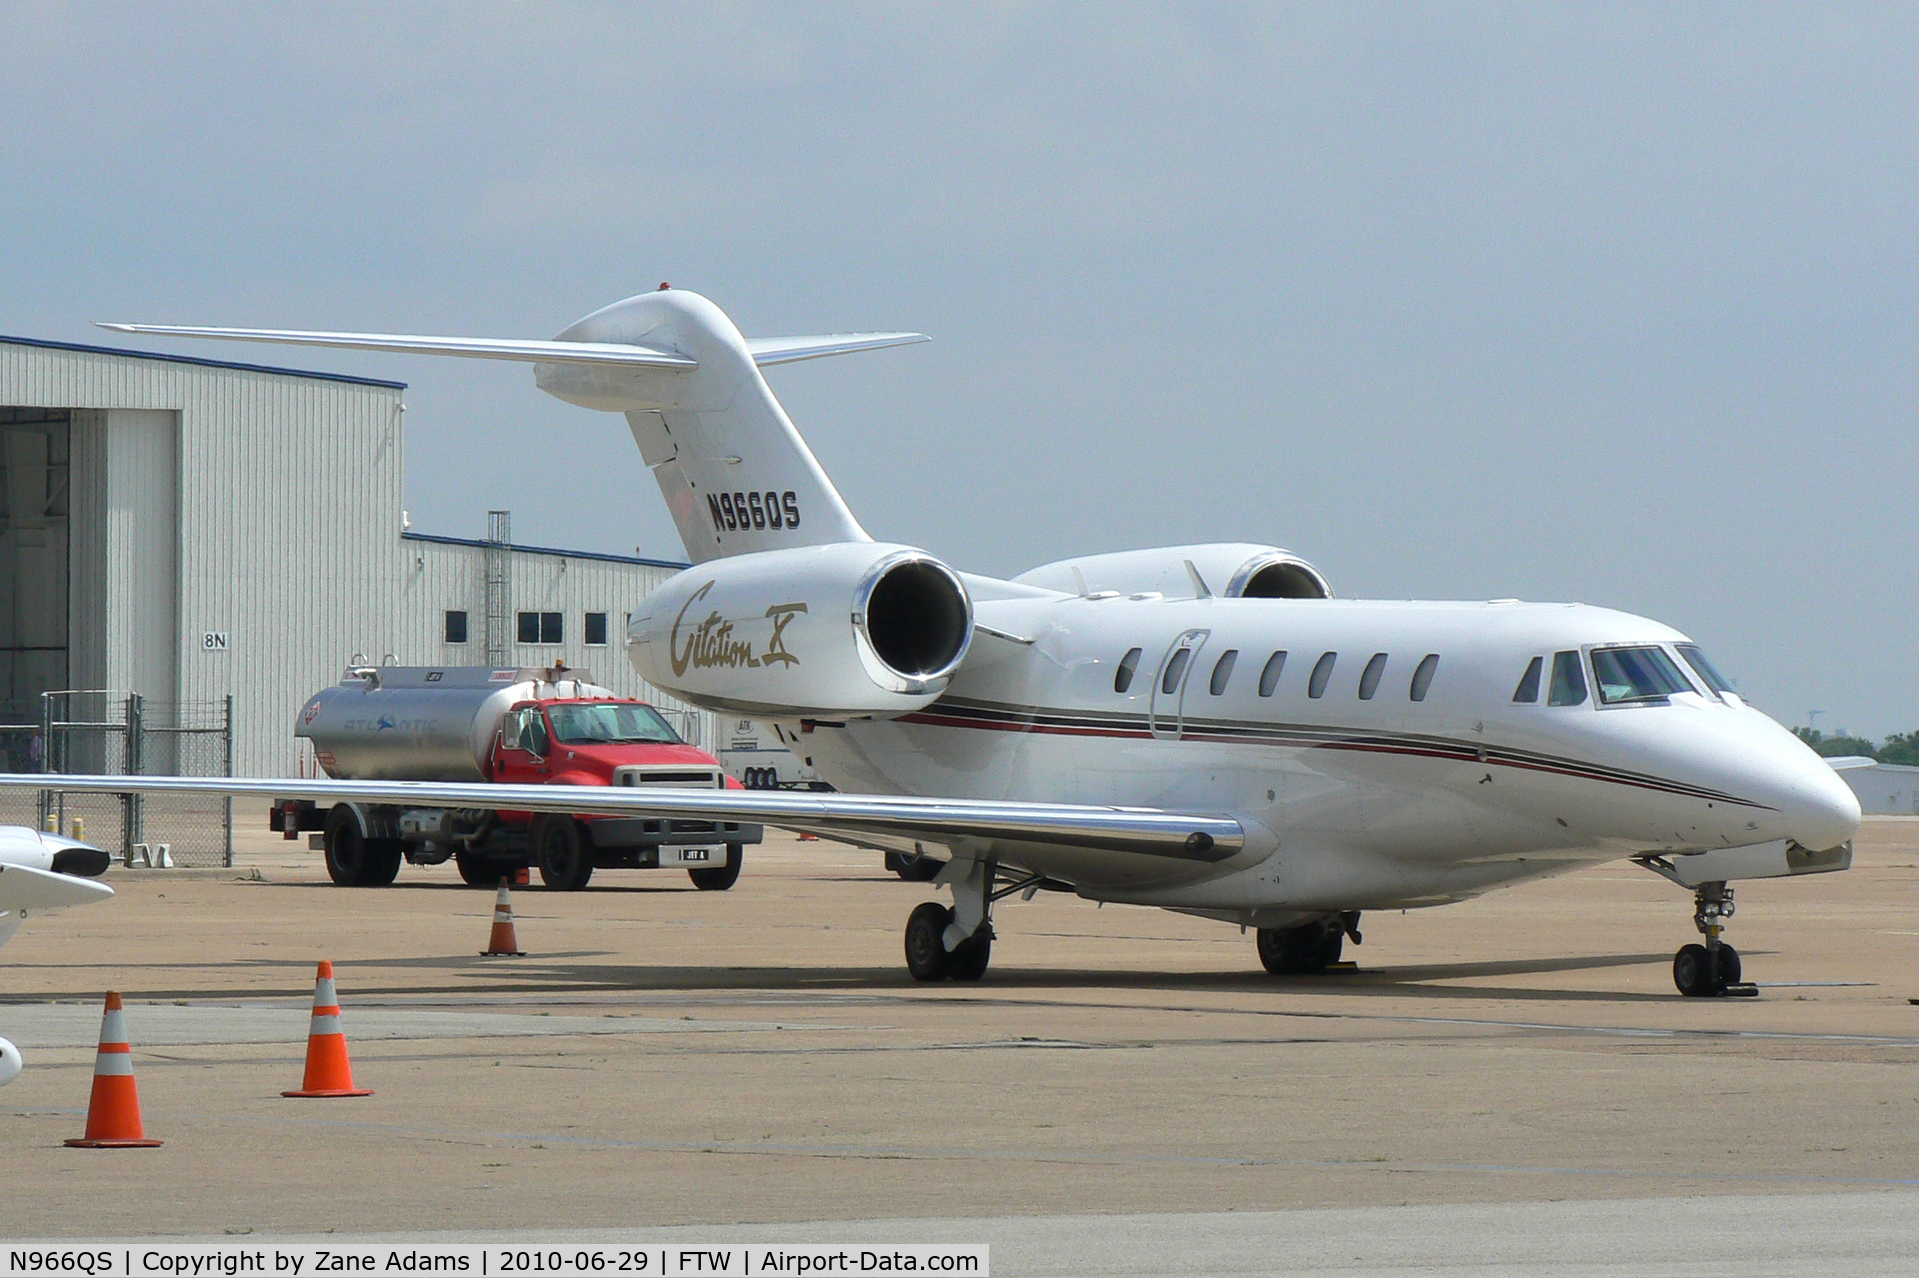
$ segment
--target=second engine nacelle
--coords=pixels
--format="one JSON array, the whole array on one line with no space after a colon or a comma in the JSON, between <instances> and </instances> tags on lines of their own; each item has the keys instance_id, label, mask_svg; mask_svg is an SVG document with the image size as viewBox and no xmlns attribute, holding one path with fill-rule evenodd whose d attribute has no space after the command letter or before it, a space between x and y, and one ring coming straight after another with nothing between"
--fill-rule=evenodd
<instances>
[{"instance_id":1,"label":"second engine nacelle","mask_svg":"<svg viewBox=\"0 0 1919 1278\"><path fill-rule=\"evenodd\" d=\"M1042 565L1019 575L1012 580L1076 595L1112 591L1123 594L1156 593L1175 599L1207 594L1229 598L1330 599L1333 590L1316 567L1283 548L1247 543L1213 543L1151 548L1094 555Z\"/></svg>"},{"instance_id":2,"label":"second engine nacelle","mask_svg":"<svg viewBox=\"0 0 1919 1278\"><path fill-rule=\"evenodd\" d=\"M891 717L920 709L942 694L966 653L973 631L972 601L958 575L941 562L914 548L878 543L845 543L739 555L699 565L672 578L652 593L628 627L629 654L636 670L653 685L704 708L774 717Z\"/></svg>"}]
</instances>

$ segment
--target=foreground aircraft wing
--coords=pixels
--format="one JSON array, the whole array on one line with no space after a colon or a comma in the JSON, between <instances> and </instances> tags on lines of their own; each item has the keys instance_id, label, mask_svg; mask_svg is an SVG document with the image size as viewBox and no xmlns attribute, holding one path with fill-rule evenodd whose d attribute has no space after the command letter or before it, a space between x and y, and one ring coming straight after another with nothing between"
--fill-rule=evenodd
<instances>
[{"instance_id":1,"label":"foreground aircraft wing","mask_svg":"<svg viewBox=\"0 0 1919 1278\"><path fill-rule=\"evenodd\" d=\"M1149 809L835 793L464 783L8 774L0 776L0 790L53 790L72 793L189 793L336 803L355 802L556 813L751 822L834 837L889 834L939 843L1042 844L1090 848L1204 863L1224 862L1245 844L1245 831L1233 817Z\"/></svg>"},{"instance_id":2,"label":"foreground aircraft wing","mask_svg":"<svg viewBox=\"0 0 1919 1278\"><path fill-rule=\"evenodd\" d=\"M112 897L114 893L111 888L90 880L22 865L0 863L0 945L4 944L29 914L86 904Z\"/></svg>"},{"instance_id":3,"label":"foreground aircraft wing","mask_svg":"<svg viewBox=\"0 0 1919 1278\"><path fill-rule=\"evenodd\" d=\"M691 370L698 362L675 352L635 344L533 339L500 339L417 335L100 323L98 327L124 333L477 358L522 362ZM751 339L746 343L756 365L767 366L928 341L928 336L907 331Z\"/></svg>"}]
</instances>

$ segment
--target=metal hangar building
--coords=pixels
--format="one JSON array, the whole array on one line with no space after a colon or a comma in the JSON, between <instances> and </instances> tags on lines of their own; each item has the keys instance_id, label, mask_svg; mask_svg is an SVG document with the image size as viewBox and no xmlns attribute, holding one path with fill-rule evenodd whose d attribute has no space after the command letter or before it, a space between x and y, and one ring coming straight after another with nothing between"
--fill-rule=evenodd
<instances>
[{"instance_id":1,"label":"metal hangar building","mask_svg":"<svg viewBox=\"0 0 1919 1278\"><path fill-rule=\"evenodd\" d=\"M712 719L643 685L624 657L625 620L635 604L683 563L512 545L506 512L493 512L486 541L412 533L403 514L403 384L344 375L0 336L0 730L0 769L37 770L49 693L76 690L139 698L149 716L179 718L230 701L231 768L236 775L291 776L312 770L291 730L301 704L357 656L370 663L549 666L560 660L622 693L652 700L698 742L713 743Z\"/></svg>"}]
</instances>

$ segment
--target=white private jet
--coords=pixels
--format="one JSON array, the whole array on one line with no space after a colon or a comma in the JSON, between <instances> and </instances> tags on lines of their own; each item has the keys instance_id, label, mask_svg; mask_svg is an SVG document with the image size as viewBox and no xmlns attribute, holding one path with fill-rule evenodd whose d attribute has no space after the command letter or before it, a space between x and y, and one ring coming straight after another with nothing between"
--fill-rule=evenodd
<instances>
[{"instance_id":1,"label":"white private jet","mask_svg":"<svg viewBox=\"0 0 1919 1278\"><path fill-rule=\"evenodd\" d=\"M112 888L88 880L105 872L112 861L108 852L78 841L17 826L0 826L0 947L8 941L29 916L113 897ZM0 1087L12 1082L22 1070L22 1056L12 1042L0 1037Z\"/></svg>"},{"instance_id":2,"label":"white private jet","mask_svg":"<svg viewBox=\"0 0 1919 1278\"><path fill-rule=\"evenodd\" d=\"M1812 750L1743 699L1684 634L1646 618L1577 604L1339 600L1314 566L1279 547L1238 543L1177 546L1063 560L1004 581L960 572L919 548L874 541L857 521L765 383L762 366L923 340L905 332L748 340L708 298L665 287L600 309L549 341L111 325L120 331L528 361L540 389L581 407L624 413L695 564L635 606L627 650L643 677L689 703L766 720L839 794L330 781L210 781L34 777L32 784L78 790L189 789L379 807L412 804L753 821L909 853L943 848L953 905L921 904L905 927L906 964L917 980L978 979L989 965L992 905L1010 894L1063 889L1097 901L1156 906L1257 929L1257 955L1272 973L1316 972L1336 962L1362 911L1439 905L1590 864L1628 857L1695 893L1699 943L1677 952L1674 981L1688 996L1752 991L1722 933L1737 879L1846 869L1861 811L1850 789Z\"/></svg>"}]
</instances>

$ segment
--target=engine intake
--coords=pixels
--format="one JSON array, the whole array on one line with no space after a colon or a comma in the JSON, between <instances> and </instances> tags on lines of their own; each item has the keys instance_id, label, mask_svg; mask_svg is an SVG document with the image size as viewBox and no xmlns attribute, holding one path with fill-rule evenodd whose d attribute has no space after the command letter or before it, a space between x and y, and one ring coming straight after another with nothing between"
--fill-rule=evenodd
<instances>
[{"instance_id":1,"label":"engine intake","mask_svg":"<svg viewBox=\"0 0 1919 1278\"><path fill-rule=\"evenodd\" d=\"M856 596L856 616L861 634L884 669L897 680L899 692L921 691L926 681L946 676L956 667L970 640L972 627L971 605L960 579L943 564L917 552L901 552L873 565Z\"/></svg>"}]
</instances>

